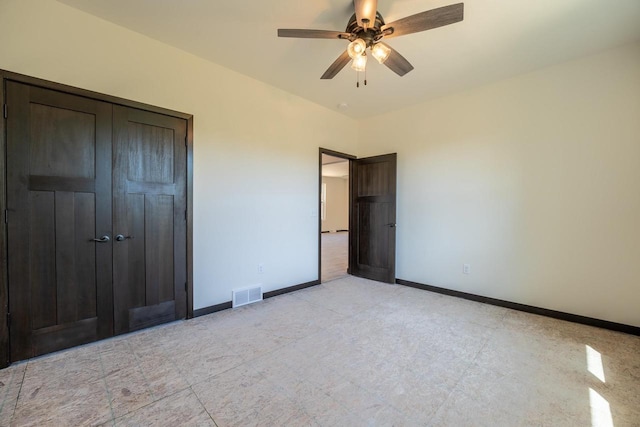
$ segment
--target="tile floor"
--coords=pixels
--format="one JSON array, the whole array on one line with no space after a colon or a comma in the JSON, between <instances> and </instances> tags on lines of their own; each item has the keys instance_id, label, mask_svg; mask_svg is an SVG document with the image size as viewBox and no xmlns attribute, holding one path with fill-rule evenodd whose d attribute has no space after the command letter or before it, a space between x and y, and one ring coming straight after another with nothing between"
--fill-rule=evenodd
<instances>
[{"instance_id":1,"label":"tile floor","mask_svg":"<svg viewBox=\"0 0 640 427\"><path fill-rule=\"evenodd\" d=\"M399 426L516 426L521 425L640 426L640 337L564 322L395 285L387 285L351 277L345 278L241 308L159 327L16 364L0 372L0 425L74 426L78 425L171 426L358 426L362 425Z\"/></svg>"}]
</instances>

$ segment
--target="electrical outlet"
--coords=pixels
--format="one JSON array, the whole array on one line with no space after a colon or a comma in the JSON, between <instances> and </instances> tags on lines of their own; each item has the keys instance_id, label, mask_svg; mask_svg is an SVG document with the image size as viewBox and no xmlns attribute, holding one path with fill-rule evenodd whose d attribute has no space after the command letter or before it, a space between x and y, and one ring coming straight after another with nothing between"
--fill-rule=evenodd
<instances>
[{"instance_id":1,"label":"electrical outlet","mask_svg":"<svg viewBox=\"0 0 640 427\"><path fill-rule=\"evenodd\" d=\"M258 269L257 267L258 273L259 274L263 274L264 272L264 264L258 264Z\"/></svg>"},{"instance_id":2,"label":"electrical outlet","mask_svg":"<svg viewBox=\"0 0 640 427\"><path fill-rule=\"evenodd\" d=\"M470 264L463 264L463 273L466 274L470 274Z\"/></svg>"}]
</instances>

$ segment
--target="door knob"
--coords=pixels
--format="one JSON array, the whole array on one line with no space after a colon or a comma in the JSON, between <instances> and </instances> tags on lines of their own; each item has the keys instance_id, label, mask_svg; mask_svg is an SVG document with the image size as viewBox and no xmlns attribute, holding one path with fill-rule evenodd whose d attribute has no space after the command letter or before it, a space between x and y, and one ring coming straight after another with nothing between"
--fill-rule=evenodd
<instances>
[{"instance_id":1,"label":"door knob","mask_svg":"<svg viewBox=\"0 0 640 427\"><path fill-rule=\"evenodd\" d=\"M395 223L390 223L386 225L390 226L388 227L394 228L398 225Z\"/></svg>"},{"instance_id":2,"label":"door knob","mask_svg":"<svg viewBox=\"0 0 640 427\"><path fill-rule=\"evenodd\" d=\"M102 243L106 243L110 241L110 239L108 235L105 235L100 238L96 238L92 239L92 241Z\"/></svg>"},{"instance_id":3,"label":"door knob","mask_svg":"<svg viewBox=\"0 0 640 427\"><path fill-rule=\"evenodd\" d=\"M135 237L133 236L125 236L121 234L118 234L115 238L116 241L123 241L127 239L132 239Z\"/></svg>"}]
</instances>

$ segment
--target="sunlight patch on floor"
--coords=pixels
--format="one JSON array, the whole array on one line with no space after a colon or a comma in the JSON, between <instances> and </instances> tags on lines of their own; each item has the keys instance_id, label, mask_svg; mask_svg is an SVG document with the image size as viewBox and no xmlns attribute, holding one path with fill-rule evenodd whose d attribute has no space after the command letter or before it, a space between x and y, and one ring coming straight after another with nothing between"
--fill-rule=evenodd
<instances>
[{"instance_id":1,"label":"sunlight patch on floor","mask_svg":"<svg viewBox=\"0 0 640 427\"><path fill-rule=\"evenodd\" d=\"M586 345L587 366L590 373L591 373L597 378L605 384L605 379L604 370L603 366L601 353L597 351L588 345Z\"/></svg>"},{"instance_id":2,"label":"sunlight patch on floor","mask_svg":"<svg viewBox=\"0 0 640 427\"><path fill-rule=\"evenodd\" d=\"M589 392L591 413L591 421L592 427L614 427L610 406L607 400L603 398L600 394L591 388L589 388Z\"/></svg>"}]
</instances>

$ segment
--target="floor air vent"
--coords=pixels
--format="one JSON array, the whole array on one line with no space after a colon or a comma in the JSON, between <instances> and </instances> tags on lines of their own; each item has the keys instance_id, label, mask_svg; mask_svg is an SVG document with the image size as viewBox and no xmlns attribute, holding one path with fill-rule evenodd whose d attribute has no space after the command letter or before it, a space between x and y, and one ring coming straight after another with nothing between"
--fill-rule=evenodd
<instances>
[{"instance_id":1,"label":"floor air vent","mask_svg":"<svg viewBox=\"0 0 640 427\"><path fill-rule=\"evenodd\" d=\"M232 291L232 306L233 308L263 300L263 295L261 286L254 287L241 289Z\"/></svg>"}]
</instances>

